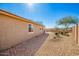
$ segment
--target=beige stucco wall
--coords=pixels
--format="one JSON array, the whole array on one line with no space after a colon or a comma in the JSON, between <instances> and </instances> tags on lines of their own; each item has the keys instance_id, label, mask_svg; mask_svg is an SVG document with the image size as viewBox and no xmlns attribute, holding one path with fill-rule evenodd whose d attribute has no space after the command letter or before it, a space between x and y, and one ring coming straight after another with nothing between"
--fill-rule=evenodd
<instances>
[{"instance_id":1,"label":"beige stucco wall","mask_svg":"<svg viewBox=\"0 0 79 59\"><path fill-rule=\"evenodd\" d=\"M75 25L72 29L72 40L73 38L75 42L73 43L76 43L76 27Z\"/></svg>"},{"instance_id":2,"label":"beige stucco wall","mask_svg":"<svg viewBox=\"0 0 79 59\"><path fill-rule=\"evenodd\" d=\"M73 32L72 36L74 36L72 38L74 39L75 43L79 45L79 26L78 24L78 28L76 24L73 28L73 30L72 34Z\"/></svg>"},{"instance_id":3,"label":"beige stucco wall","mask_svg":"<svg viewBox=\"0 0 79 59\"><path fill-rule=\"evenodd\" d=\"M42 33L43 33L43 31L39 29L40 28L36 25L32 24L34 27L33 32L28 32L28 25L29 23L24 22L18 19L12 18L8 16L0 14L0 50L2 50L8 48L21 42L25 40L27 40L33 37Z\"/></svg>"}]
</instances>

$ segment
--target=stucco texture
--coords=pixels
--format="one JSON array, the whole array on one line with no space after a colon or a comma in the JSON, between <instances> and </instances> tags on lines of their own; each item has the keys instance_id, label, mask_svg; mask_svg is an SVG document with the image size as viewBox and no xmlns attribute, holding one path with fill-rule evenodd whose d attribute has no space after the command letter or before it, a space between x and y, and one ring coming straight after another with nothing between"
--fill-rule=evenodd
<instances>
[{"instance_id":1,"label":"stucco texture","mask_svg":"<svg viewBox=\"0 0 79 59\"><path fill-rule=\"evenodd\" d=\"M4 15L0 14L0 50L7 49L5 48L10 48L10 47L15 45L25 40L27 40L35 36L39 35L43 33L43 30L39 30L41 29L36 25L32 24L33 26L33 32L28 32L28 25L29 23L21 21L22 20L14 18Z\"/></svg>"}]
</instances>

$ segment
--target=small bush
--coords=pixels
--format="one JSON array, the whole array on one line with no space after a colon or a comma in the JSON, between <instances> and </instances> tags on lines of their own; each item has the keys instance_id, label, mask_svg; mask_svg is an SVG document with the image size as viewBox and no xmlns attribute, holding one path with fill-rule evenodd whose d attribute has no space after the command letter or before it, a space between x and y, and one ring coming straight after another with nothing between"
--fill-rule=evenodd
<instances>
[{"instance_id":1,"label":"small bush","mask_svg":"<svg viewBox=\"0 0 79 59\"><path fill-rule=\"evenodd\" d=\"M58 33L55 33L55 35L58 35Z\"/></svg>"}]
</instances>

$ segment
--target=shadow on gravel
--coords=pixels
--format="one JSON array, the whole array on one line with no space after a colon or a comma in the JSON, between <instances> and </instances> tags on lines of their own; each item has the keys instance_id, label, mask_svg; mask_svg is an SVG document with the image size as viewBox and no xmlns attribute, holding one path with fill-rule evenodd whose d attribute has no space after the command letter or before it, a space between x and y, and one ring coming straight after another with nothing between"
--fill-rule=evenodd
<instances>
[{"instance_id":1,"label":"shadow on gravel","mask_svg":"<svg viewBox=\"0 0 79 59\"><path fill-rule=\"evenodd\" d=\"M54 42L58 42L63 40L63 37L53 37L50 41Z\"/></svg>"},{"instance_id":2,"label":"shadow on gravel","mask_svg":"<svg viewBox=\"0 0 79 59\"><path fill-rule=\"evenodd\" d=\"M0 52L0 56L34 56L34 55L38 50L44 42L48 36L50 34L44 33L40 35L28 40L21 43L11 48L4 51L2 51Z\"/></svg>"}]
</instances>

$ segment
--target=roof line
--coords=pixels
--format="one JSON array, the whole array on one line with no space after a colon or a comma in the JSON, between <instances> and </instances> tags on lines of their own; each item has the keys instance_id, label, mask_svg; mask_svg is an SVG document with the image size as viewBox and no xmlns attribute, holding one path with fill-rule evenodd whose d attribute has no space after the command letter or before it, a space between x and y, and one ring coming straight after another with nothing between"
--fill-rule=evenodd
<instances>
[{"instance_id":1,"label":"roof line","mask_svg":"<svg viewBox=\"0 0 79 59\"><path fill-rule=\"evenodd\" d=\"M40 24L37 23L31 20L24 18L20 16L18 16L15 14L8 12L4 10L0 9L0 13L11 17L19 19L25 22L31 23L41 26L46 27L44 25Z\"/></svg>"}]
</instances>

